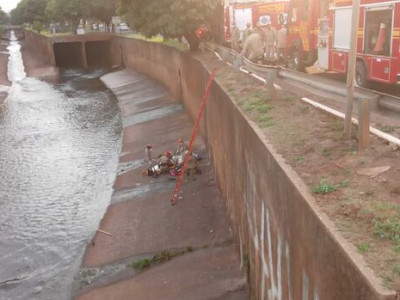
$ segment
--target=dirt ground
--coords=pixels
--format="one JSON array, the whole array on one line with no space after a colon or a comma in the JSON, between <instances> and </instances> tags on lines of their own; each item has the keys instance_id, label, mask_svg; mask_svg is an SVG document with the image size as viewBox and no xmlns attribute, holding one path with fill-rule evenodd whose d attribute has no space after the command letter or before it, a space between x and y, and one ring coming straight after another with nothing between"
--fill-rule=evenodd
<instances>
[{"instance_id":1,"label":"dirt ground","mask_svg":"<svg viewBox=\"0 0 400 300\"><path fill-rule=\"evenodd\" d=\"M270 98L266 87L251 77L228 66L210 54L203 54L198 57L209 66L217 68L217 79L236 102L243 112L261 127L268 139L305 182L321 208L334 222L345 238L349 240L364 257L367 263L381 279L384 287L400 290L400 149L372 135L371 144L365 151L357 151L356 127L353 128L353 140L346 140L343 136L344 121L333 117L301 101L296 89L278 91L278 100L274 103ZM383 125L384 119L379 119L381 129L397 135L400 128L400 123L389 119Z\"/></svg>"}]
</instances>

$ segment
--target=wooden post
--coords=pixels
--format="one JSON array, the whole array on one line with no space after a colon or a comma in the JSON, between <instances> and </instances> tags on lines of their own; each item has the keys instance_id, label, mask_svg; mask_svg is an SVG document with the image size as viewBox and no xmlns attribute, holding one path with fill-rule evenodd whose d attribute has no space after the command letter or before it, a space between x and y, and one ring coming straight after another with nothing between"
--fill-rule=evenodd
<instances>
[{"instance_id":1,"label":"wooden post","mask_svg":"<svg viewBox=\"0 0 400 300\"><path fill-rule=\"evenodd\" d=\"M360 0L353 0L352 13L351 39L350 44L349 56L347 78L347 93L344 132L345 130L345 137L349 139L351 138L352 118L353 103L354 93L354 83L356 64L357 37L357 33L359 20L359 14Z\"/></svg>"},{"instance_id":2,"label":"wooden post","mask_svg":"<svg viewBox=\"0 0 400 300\"><path fill-rule=\"evenodd\" d=\"M359 99L358 104L358 150L362 150L366 148L370 143L370 99L368 99L362 98L364 99Z\"/></svg>"}]
</instances>

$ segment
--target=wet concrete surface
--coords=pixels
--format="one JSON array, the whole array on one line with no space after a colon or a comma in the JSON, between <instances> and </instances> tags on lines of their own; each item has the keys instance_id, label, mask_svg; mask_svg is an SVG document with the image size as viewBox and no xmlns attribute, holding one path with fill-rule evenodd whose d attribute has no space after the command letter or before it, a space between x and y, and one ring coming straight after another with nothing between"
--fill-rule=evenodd
<instances>
[{"instance_id":1,"label":"wet concrete surface","mask_svg":"<svg viewBox=\"0 0 400 300\"><path fill-rule=\"evenodd\" d=\"M164 89L157 84L134 72L125 70L106 75L102 79L115 94L119 100L124 120L130 120L143 112L162 111L156 118L150 113L139 122L132 124L124 123L122 153L120 157L120 172L115 183L112 203L100 225L100 229L111 234L109 235L98 232L87 249L83 261L80 275L76 279L76 294L78 299L248 299L247 283L244 275L240 268L240 258L233 244L227 215L215 182L213 167L208 158L205 143L199 137L194 149L204 157L201 163L202 173L186 178L176 206L169 205L175 181L167 176L155 178L142 175L143 163L145 145L152 142L154 157L166 150L175 151L177 146L177 139L181 137L187 140L191 133L192 122L182 108L169 110L168 107L179 107L179 103L169 97ZM143 256L150 257L166 249L194 249L141 273L133 271L131 263ZM154 87L154 95L149 91ZM90 279L88 284L88 271Z\"/></svg>"}]
</instances>

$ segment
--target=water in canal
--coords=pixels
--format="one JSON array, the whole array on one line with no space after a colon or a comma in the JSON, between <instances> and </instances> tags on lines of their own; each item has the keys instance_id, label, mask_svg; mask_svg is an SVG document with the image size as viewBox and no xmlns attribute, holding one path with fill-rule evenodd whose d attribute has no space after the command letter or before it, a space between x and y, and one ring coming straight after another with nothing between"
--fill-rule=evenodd
<instances>
[{"instance_id":1,"label":"water in canal","mask_svg":"<svg viewBox=\"0 0 400 300\"><path fill-rule=\"evenodd\" d=\"M103 86L98 78L100 71L82 74L69 70L59 83L52 85L34 78L26 77L23 67L19 43L12 41L9 47L9 55L8 75L12 85L9 91L9 95L0 111L0 299L70 299L73 277L78 270L85 247L97 229L110 201L121 144L121 120L119 108L112 94Z\"/></svg>"}]
</instances>

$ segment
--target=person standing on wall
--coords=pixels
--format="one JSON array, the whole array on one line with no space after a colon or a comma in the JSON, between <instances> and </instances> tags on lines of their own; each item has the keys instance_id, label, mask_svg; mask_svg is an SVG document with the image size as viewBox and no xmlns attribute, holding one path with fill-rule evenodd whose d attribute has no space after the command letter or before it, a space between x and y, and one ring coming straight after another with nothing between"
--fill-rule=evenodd
<instances>
[{"instance_id":1,"label":"person standing on wall","mask_svg":"<svg viewBox=\"0 0 400 300\"><path fill-rule=\"evenodd\" d=\"M239 51L239 46L240 32L238 26L237 28L235 23L233 23L233 25L231 33L231 48L236 51Z\"/></svg>"},{"instance_id":2,"label":"person standing on wall","mask_svg":"<svg viewBox=\"0 0 400 300\"><path fill-rule=\"evenodd\" d=\"M287 54L287 29L285 25L283 23L277 33L277 57L278 61L283 62L286 60Z\"/></svg>"},{"instance_id":3,"label":"person standing on wall","mask_svg":"<svg viewBox=\"0 0 400 300\"><path fill-rule=\"evenodd\" d=\"M277 33L275 27L271 26L271 21L268 21L267 26L265 30L265 52L266 60L269 61L273 61L275 57L275 49L277 41Z\"/></svg>"},{"instance_id":4,"label":"person standing on wall","mask_svg":"<svg viewBox=\"0 0 400 300\"><path fill-rule=\"evenodd\" d=\"M242 44L244 45L245 42L252 32L251 25L252 24L248 23L246 24L246 28L243 34Z\"/></svg>"}]
</instances>

